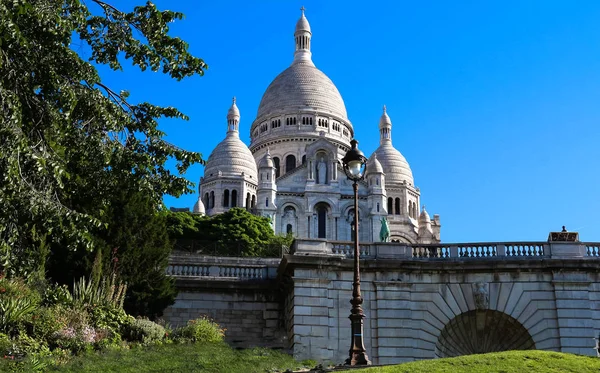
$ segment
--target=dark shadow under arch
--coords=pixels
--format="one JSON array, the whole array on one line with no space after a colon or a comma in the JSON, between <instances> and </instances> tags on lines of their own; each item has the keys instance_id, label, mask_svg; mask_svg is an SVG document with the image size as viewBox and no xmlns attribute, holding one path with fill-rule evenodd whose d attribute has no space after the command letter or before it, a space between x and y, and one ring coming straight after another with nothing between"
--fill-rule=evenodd
<instances>
[{"instance_id":1,"label":"dark shadow under arch","mask_svg":"<svg viewBox=\"0 0 600 373\"><path fill-rule=\"evenodd\" d=\"M535 349L535 344L531 336L522 324L512 317L502 312L491 310L472 310L458 315L446 324L438 339L435 352L437 357L448 357L514 350L524 350Z\"/></svg>"}]
</instances>

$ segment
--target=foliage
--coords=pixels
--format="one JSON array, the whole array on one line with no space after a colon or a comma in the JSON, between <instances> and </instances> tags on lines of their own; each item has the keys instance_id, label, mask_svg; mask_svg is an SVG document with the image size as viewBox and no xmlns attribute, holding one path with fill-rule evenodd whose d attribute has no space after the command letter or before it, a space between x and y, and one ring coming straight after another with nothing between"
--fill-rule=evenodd
<instances>
[{"instance_id":1,"label":"foliage","mask_svg":"<svg viewBox=\"0 0 600 373\"><path fill-rule=\"evenodd\" d=\"M212 255L277 257L281 255L282 248L290 246L293 239L292 235L278 236L274 234L268 218L254 215L242 208L232 208L227 212L210 217L200 216L184 212L170 212L167 217L168 231L171 237L182 243L191 239L201 243L205 251Z\"/></svg>"},{"instance_id":2,"label":"foliage","mask_svg":"<svg viewBox=\"0 0 600 373\"><path fill-rule=\"evenodd\" d=\"M66 285L53 284L46 287L42 296L42 304L46 306L51 306L59 304L72 304L73 300L73 296Z\"/></svg>"},{"instance_id":3,"label":"foliage","mask_svg":"<svg viewBox=\"0 0 600 373\"><path fill-rule=\"evenodd\" d=\"M111 306L115 308L122 308L127 285L121 283L117 283L115 274L107 280L106 277L102 279L100 283L96 283L90 279L86 281L85 277L80 278L79 281L76 281L73 286L73 301L77 306L104 305Z\"/></svg>"},{"instance_id":4,"label":"foliage","mask_svg":"<svg viewBox=\"0 0 600 373\"><path fill-rule=\"evenodd\" d=\"M462 357L418 361L392 366L379 367L364 369L352 370L353 373L402 373L406 372L423 373L451 373L479 373L496 372L515 373L526 372L530 373L565 372L577 373L596 372L600 371L600 359L595 357L583 356L545 351L529 350L525 351L511 351L485 354L461 356Z\"/></svg>"},{"instance_id":5,"label":"foliage","mask_svg":"<svg viewBox=\"0 0 600 373\"><path fill-rule=\"evenodd\" d=\"M60 367L49 367L48 372L76 372L80 373L93 372L120 372L124 373L151 372L184 372L211 373L234 372L247 373L282 372L288 369L295 370L314 366L316 363L312 361L300 362L295 361L291 356L280 352L261 348L245 350L235 350L223 343L201 343L197 344L172 344L154 345L139 349L111 351L101 354L88 354L74 358L72 362Z\"/></svg>"},{"instance_id":6,"label":"foliage","mask_svg":"<svg viewBox=\"0 0 600 373\"><path fill-rule=\"evenodd\" d=\"M11 277L43 272L46 258L60 248L80 252L102 246L97 237L115 222L108 219L112 196L119 190L146 194L157 211L165 194L177 196L192 191L192 183L168 170L165 163L173 159L179 172L183 174L190 165L202 160L199 154L183 150L163 141L164 133L157 128L159 118L188 118L175 108L128 102L128 92L116 92L103 83L94 64L105 65L114 70L122 70L122 62L129 61L142 70L160 71L177 80L196 74L202 75L207 66L201 59L191 56L184 40L169 36L169 23L184 17L180 12L160 11L150 2L125 12L99 0L81 2L77 0L16 0L0 2L0 176L0 264ZM89 61L84 60L74 49L91 51ZM73 258L84 261L89 259L84 255Z\"/></svg>"},{"instance_id":7,"label":"foliage","mask_svg":"<svg viewBox=\"0 0 600 373\"><path fill-rule=\"evenodd\" d=\"M111 267L112 273L117 273L120 280L128 284L128 291L124 300L124 308L130 315L154 318L160 316L165 308L173 303L177 294L174 279L166 275L166 269L173 244L166 231L166 219L164 213L157 214L149 197L141 193L121 193L114 196L114 202L108 212L114 222L127 222L127 224L118 223L110 226L104 238L107 244L113 247L112 252L105 256L105 268Z\"/></svg>"},{"instance_id":8,"label":"foliage","mask_svg":"<svg viewBox=\"0 0 600 373\"><path fill-rule=\"evenodd\" d=\"M225 333L225 329L223 329L215 322L204 316L197 319L188 321L187 325L176 329L173 334L173 339L177 341L181 341L185 342L189 341L194 342L203 342L218 343L223 341Z\"/></svg>"},{"instance_id":9,"label":"foliage","mask_svg":"<svg viewBox=\"0 0 600 373\"><path fill-rule=\"evenodd\" d=\"M32 290L20 279L10 279L2 278L0 281L0 331L4 333L16 333L27 316L35 311L42 300L38 293Z\"/></svg>"},{"instance_id":10,"label":"foliage","mask_svg":"<svg viewBox=\"0 0 600 373\"><path fill-rule=\"evenodd\" d=\"M158 324L147 319L136 319L128 325L128 330L124 333L124 337L133 342L139 342L143 344L149 344L161 341L166 336L166 331L164 327Z\"/></svg>"}]
</instances>

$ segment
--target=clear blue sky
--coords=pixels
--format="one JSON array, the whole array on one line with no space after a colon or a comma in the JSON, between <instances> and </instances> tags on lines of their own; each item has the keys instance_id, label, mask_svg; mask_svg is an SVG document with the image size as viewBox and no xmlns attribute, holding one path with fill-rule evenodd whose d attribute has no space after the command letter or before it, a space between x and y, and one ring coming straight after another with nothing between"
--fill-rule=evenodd
<instances>
[{"instance_id":1,"label":"clear blue sky","mask_svg":"<svg viewBox=\"0 0 600 373\"><path fill-rule=\"evenodd\" d=\"M158 6L184 12L186 19L172 25L172 33L189 41L191 51L210 65L205 77L195 77L178 83L156 73L139 73L128 67L122 74L101 70L104 78L114 89L129 89L132 100L175 106L191 117L189 122L164 121L161 125L171 143L202 153L205 159L225 135L227 110L235 94L241 113L241 138L248 144L250 127L262 95L271 80L291 63L294 49L293 30L303 4L312 27L313 62L339 87L362 150L369 155L379 145L378 122L384 103L393 122L393 144L407 157L428 212L441 215L443 241L546 240L548 232L566 225L569 230L578 230L583 241L600 241L600 5L600 1L340 1L159 1ZM198 195L187 195L177 199L165 197L167 206L192 207ZM204 169L197 164L186 175L197 183Z\"/></svg>"}]
</instances>

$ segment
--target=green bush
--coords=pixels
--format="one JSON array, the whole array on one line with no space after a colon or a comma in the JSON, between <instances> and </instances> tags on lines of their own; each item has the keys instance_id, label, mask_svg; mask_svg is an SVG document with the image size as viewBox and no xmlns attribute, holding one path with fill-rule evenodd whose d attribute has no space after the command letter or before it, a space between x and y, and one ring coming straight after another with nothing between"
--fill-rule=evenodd
<instances>
[{"instance_id":1,"label":"green bush","mask_svg":"<svg viewBox=\"0 0 600 373\"><path fill-rule=\"evenodd\" d=\"M147 319L135 319L129 326L128 331L126 337L129 341L135 342L139 342L144 344L148 344L157 342L161 341L165 337L166 331L164 327Z\"/></svg>"},{"instance_id":2,"label":"green bush","mask_svg":"<svg viewBox=\"0 0 600 373\"><path fill-rule=\"evenodd\" d=\"M42 304L46 306L61 305L71 305L73 302L73 298L71 293L66 285L62 285L54 284L46 287L42 296Z\"/></svg>"},{"instance_id":3,"label":"green bush","mask_svg":"<svg viewBox=\"0 0 600 373\"><path fill-rule=\"evenodd\" d=\"M0 331L10 334L14 334L18 332L23 323L29 315L35 311L41 301L40 294L36 291L32 290L22 279L12 279L0 278Z\"/></svg>"},{"instance_id":4,"label":"green bush","mask_svg":"<svg viewBox=\"0 0 600 373\"><path fill-rule=\"evenodd\" d=\"M218 324L207 317L204 316L197 319L188 321L186 326L178 328L174 331L174 335L173 339L177 341L184 342L190 341L193 342L222 342L225 334L225 329L222 329Z\"/></svg>"},{"instance_id":5,"label":"green bush","mask_svg":"<svg viewBox=\"0 0 600 373\"><path fill-rule=\"evenodd\" d=\"M49 341L55 333L59 331L62 327L67 326L60 322L59 317L60 313L65 311L62 307L58 306L53 307L40 307L31 314L26 323L26 327L32 337L38 340Z\"/></svg>"}]
</instances>

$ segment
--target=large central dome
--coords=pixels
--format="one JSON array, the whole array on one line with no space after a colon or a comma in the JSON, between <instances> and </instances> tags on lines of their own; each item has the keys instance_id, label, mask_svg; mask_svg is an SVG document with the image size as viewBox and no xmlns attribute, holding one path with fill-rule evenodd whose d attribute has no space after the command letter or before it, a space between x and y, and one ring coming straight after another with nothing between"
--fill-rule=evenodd
<instances>
[{"instance_id":1,"label":"large central dome","mask_svg":"<svg viewBox=\"0 0 600 373\"><path fill-rule=\"evenodd\" d=\"M345 105L339 92L331 80L311 63L307 62L296 62L276 77L268 87L261 100L256 118L279 113L289 113L304 110L314 110L330 114L339 118L347 120L347 114Z\"/></svg>"}]
</instances>

